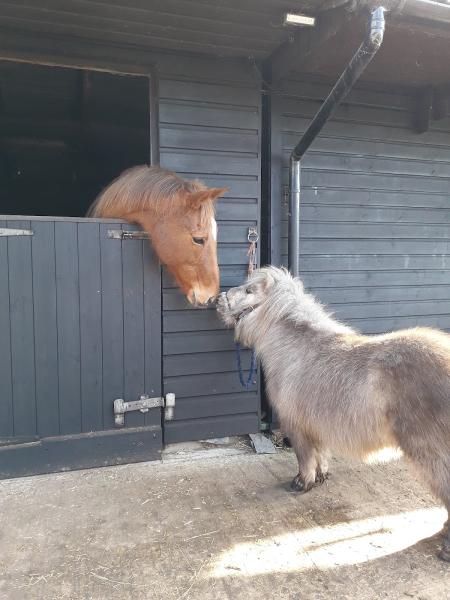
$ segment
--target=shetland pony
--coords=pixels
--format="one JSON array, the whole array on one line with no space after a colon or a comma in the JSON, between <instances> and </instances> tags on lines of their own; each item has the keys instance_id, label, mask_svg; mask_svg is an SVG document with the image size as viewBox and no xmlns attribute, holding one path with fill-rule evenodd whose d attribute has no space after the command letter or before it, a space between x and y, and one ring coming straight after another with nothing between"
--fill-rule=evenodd
<instances>
[{"instance_id":1,"label":"shetland pony","mask_svg":"<svg viewBox=\"0 0 450 600\"><path fill-rule=\"evenodd\" d=\"M215 299L219 290L219 270L217 260L217 226L214 216L214 201L225 192L228 188L208 188L198 180L191 181L185 180L173 172L154 166L141 165L126 170L102 191L88 211L87 217L117 218L138 224L148 233L153 247L160 260L168 269L191 304L198 306L206 305Z\"/></svg>"},{"instance_id":2,"label":"shetland pony","mask_svg":"<svg viewBox=\"0 0 450 600\"><path fill-rule=\"evenodd\" d=\"M327 472L327 454L331 451L361 458L384 447L399 447L450 513L450 334L427 328L416 328L380 335L363 335L340 323L327 313L313 296L305 292L302 283L284 270L268 267L255 271L246 284L220 295L218 309L227 325L234 326L236 340L254 348L262 363L269 399L276 410L282 428L288 435L298 460L299 470L291 485L294 491L306 492L325 479ZM450 521L448 521L440 558L450 561Z\"/></svg>"}]
</instances>

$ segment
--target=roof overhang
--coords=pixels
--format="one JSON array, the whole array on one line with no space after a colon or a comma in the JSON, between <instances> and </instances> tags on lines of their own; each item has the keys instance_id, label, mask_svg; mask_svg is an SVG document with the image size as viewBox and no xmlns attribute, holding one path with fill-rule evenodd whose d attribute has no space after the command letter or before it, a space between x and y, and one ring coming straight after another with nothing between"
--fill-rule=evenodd
<instances>
[{"instance_id":1,"label":"roof overhang","mask_svg":"<svg viewBox=\"0 0 450 600\"><path fill-rule=\"evenodd\" d=\"M448 65L450 61L450 3L434 2L427 0L387 0L383 2L371 0L359 0L328 10L324 10L318 15L316 28L296 32L289 41L279 46L268 59L272 80L276 82L296 73L305 73L333 77L340 73L364 35L368 9L380 4L387 7L385 40L382 49L364 74L363 81L389 84L415 86L447 84L450 80Z\"/></svg>"},{"instance_id":2,"label":"roof overhang","mask_svg":"<svg viewBox=\"0 0 450 600\"><path fill-rule=\"evenodd\" d=\"M112 56L115 48L148 53L154 49L223 57L237 57L265 64L275 82L294 74L311 74L333 79L340 73L362 38L369 8L378 3L374 0L163 0L0 0L0 57L11 57L15 48L27 48L30 54L51 43L59 49L96 45L108 48ZM414 86L443 86L449 83L448 65L450 61L450 2L426 0L384 0L383 5L388 9L385 42L382 49L364 75L364 82ZM286 12L301 13L315 18L315 26L301 27L285 24Z\"/></svg>"}]
</instances>

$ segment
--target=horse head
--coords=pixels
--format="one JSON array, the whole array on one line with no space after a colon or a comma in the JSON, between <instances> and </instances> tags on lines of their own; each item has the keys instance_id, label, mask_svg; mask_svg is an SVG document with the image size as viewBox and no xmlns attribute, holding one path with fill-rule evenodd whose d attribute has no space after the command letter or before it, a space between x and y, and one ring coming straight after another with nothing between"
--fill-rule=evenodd
<instances>
[{"instance_id":1,"label":"horse head","mask_svg":"<svg viewBox=\"0 0 450 600\"><path fill-rule=\"evenodd\" d=\"M227 188L207 188L201 181L187 181L170 171L156 167L150 167L143 165L125 171L102 192L89 211L88 215L96 217L121 218L138 224L147 231L151 239L152 245L160 260L167 268L190 303L196 306L205 306L215 299L219 291L219 270L217 260L217 226L214 214L214 201L225 192Z\"/></svg>"}]
</instances>

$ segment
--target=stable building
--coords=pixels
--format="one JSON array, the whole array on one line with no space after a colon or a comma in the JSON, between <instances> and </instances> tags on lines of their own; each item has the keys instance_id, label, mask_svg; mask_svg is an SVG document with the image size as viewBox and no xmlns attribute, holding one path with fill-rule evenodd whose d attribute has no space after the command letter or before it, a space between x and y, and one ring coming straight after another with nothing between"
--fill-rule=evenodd
<instances>
[{"instance_id":1,"label":"stable building","mask_svg":"<svg viewBox=\"0 0 450 600\"><path fill-rule=\"evenodd\" d=\"M381 3L341 0L164 0L124 0L0 1L0 476L5 477L158 458L164 444L261 431L271 427L275 419L268 408L260 373L250 389L242 389L237 373L232 333L224 329L214 310L193 310L160 266L148 242L129 223L83 217L98 192L124 169L142 163L159 164L188 178L201 178L207 185L231 189L217 204L221 284L224 289L244 281L248 265L249 232L258 232L258 263L288 264L289 162L292 151L366 35L370 12ZM450 119L449 107L450 7L446 2L420 0L386 0L384 39L377 53L303 156L299 235L290 238L305 285L344 320L368 334L420 324L450 329ZM141 410L127 412L119 428L114 400L133 401L155 399ZM163 405L167 395L175 394L175 407ZM248 351L242 361L251 364Z\"/></svg>"}]
</instances>

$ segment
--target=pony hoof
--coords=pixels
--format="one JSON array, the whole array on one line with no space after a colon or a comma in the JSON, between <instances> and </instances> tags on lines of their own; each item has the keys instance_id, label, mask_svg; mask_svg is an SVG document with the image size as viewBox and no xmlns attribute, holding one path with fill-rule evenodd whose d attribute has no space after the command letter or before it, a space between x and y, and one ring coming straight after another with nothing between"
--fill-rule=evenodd
<instances>
[{"instance_id":1,"label":"pony hoof","mask_svg":"<svg viewBox=\"0 0 450 600\"><path fill-rule=\"evenodd\" d=\"M304 481L298 476L296 476L292 481L290 485L290 489L295 492L304 492L305 490Z\"/></svg>"},{"instance_id":2,"label":"pony hoof","mask_svg":"<svg viewBox=\"0 0 450 600\"><path fill-rule=\"evenodd\" d=\"M327 473L323 473L322 471L318 471L316 472L315 483L319 485L320 485L324 483L329 477L329 474Z\"/></svg>"},{"instance_id":3,"label":"pony hoof","mask_svg":"<svg viewBox=\"0 0 450 600\"><path fill-rule=\"evenodd\" d=\"M448 562L450 562L450 546L446 546L448 545L446 544L439 553L438 556L441 560Z\"/></svg>"},{"instance_id":4,"label":"pony hoof","mask_svg":"<svg viewBox=\"0 0 450 600\"><path fill-rule=\"evenodd\" d=\"M299 493L305 493L309 491L312 487L311 483L308 487L300 476L296 476L292 481L290 485L290 489L294 492Z\"/></svg>"}]
</instances>

